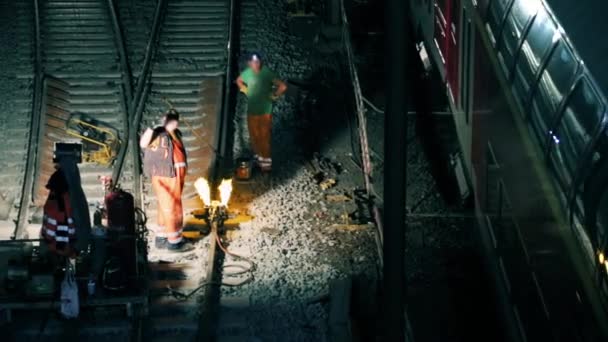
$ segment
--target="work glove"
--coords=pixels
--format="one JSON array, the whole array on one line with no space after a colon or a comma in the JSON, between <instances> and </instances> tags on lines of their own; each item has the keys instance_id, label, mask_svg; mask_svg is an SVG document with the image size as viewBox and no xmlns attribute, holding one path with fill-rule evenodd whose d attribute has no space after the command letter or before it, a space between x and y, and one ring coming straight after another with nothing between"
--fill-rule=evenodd
<instances>
[{"instance_id":1,"label":"work glove","mask_svg":"<svg viewBox=\"0 0 608 342\"><path fill-rule=\"evenodd\" d=\"M248 93L248 88L245 86L243 86L239 88L240 92L244 93L246 96Z\"/></svg>"}]
</instances>

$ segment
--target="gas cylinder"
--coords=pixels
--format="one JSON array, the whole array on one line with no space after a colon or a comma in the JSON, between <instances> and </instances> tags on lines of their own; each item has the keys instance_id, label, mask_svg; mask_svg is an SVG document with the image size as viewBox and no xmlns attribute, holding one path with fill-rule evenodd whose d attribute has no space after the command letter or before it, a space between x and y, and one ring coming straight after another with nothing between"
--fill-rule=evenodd
<instances>
[{"instance_id":1,"label":"gas cylinder","mask_svg":"<svg viewBox=\"0 0 608 342\"><path fill-rule=\"evenodd\" d=\"M133 234L135 230L135 216L134 199L131 194L120 189L117 189L110 192L106 195L104 200L107 213L108 227L109 229L129 234Z\"/></svg>"}]
</instances>

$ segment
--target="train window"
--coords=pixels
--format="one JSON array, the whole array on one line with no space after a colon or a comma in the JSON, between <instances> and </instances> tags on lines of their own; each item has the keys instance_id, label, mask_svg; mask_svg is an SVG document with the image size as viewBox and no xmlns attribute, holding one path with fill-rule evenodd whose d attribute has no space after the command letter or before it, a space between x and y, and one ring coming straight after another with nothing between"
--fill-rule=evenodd
<instances>
[{"instance_id":1,"label":"train window","mask_svg":"<svg viewBox=\"0 0 608 342\"><path fill-rule=\"evenodd\" d=\"M589 233L591 234L590 238L599 248L605 255L608 239L608 191L606 191L599 202L598 209L596 216L596 227Z\"/></svg>"},{"instance_id":2,"label":"train window","mask_svg":"<svg viewBox=\"0 0 608 342\"><path fill-rule=\"evenodd\" d=\"M583 79L576 87L567 101L564 113L556 130L551 135L553 142L553 148L551 155L551 161L554 168L560 179L562 185L567 189L570 185L573 173L576 171L587 146L591 141L593 135L602 117L603 108L593 88L588 80Z\"/></svg>"},{"instance_id":3,"label":"train window","mask_svg":"<svg viewBox=\"0 0 608 342\"><path fill-rule=\"evenodd\" d=\"M578 65L572 53L563 41L559 40L557 45L550 57L547 65L543 72L532 101L531 116L531 122L535 132L539 138L543 147L546 147L546 139L550 124L555 117L555 113L565 94L571 87Z\"/></svg>"},{"instance_id":4,"label":"train window","mask_svg":"<svg viewBox=\"0 0 608 342\"><path fill-rule=\"evenodd\" d=\"M488 24L491 31L494 37L498 37L501 29L504 16L513 0L494 0L490 2L490 7L488 13Z\"/></svg>"},{"instance_id":5,"label":"train window","mask_svg":"<svg viewBox=\"0 0 608 342\"><path fill-rule=\"evenodd\" d=\"M536 75L544 56L552 45L554 36L557 29L542 6L538 12L525 38L518 56L513 83L513 90L516 94L516 98L522 107L527 103L531 88L532 83L536 80Z\"/></svg>"},{"instance_id":6,"label":"train window","mask_svg":"<svg viewBox=\"0 0 608 342\"><path fill-rule=\"evenodd\" d=\"M503 65L506 69L506 76L509 77L522 34L522 33L535 14L540 4L537 0L526 0L524 1L515 1L509 13L502 31L501 41L499 45L499 55L502 59Z\"/></svg>"}]
</instances>

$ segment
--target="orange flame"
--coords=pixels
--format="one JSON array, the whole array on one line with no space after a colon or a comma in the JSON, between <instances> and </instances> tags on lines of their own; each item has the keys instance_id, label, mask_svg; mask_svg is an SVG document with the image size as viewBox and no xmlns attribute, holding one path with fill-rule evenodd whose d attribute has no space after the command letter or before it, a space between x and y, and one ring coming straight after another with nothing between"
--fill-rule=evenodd
<instances>
[{"instance_id":1,"label":"orange flame","mask_svg":"<svg viewBox=\"0 0 608 342\"><path fill-rule=\"evenodd\" d=\"M220 193L220 201L222 205L227 207L233 188L232 183L232 179L223 179L221 183L218 189L219 189Z\"/></svg>"},{"instance_id":2,"label":"orange flame","mask_svg":"<svg viewBox=\"0 0 608 342\"><path fill-rule=\"evenodd\" d=\"M194 185L199 195L199 196L205 205L208 206L211 204L211 194L210 187L208 182L204 177L203 179L202 177L197 179Z\"/></svg>"}]
</instances>

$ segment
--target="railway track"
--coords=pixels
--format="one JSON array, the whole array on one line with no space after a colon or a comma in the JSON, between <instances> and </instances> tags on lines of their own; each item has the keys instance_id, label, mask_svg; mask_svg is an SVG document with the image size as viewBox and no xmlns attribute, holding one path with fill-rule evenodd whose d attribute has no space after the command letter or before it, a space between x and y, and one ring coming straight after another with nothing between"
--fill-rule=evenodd
<instances>
[{"instance_id":1,"label":"railway track","mask_svg":"<svg viewBox=\"0 0 608 342\"><path fill-rule=\"evenodd\" d=\"M27 1L18 4L24 16L33 13L30 26L24 25L21 31L31 30L33 74L24 69L20 80L33 92L25 94L21 117L24 136L14 140L28 150L22 163L15 163L13 177L25 173L21 182L15 185L14 192L23 189L14 237L37 237L41 215L40 207L47 195L45 184L53 171L52 154L54 142L71 139L65 132L66 122L73 113L80 113L105 123L118 130L122 148L115 164L110 166L87 163L80 165L82 184L91 208L103 200L104 192L98 177L110 175L125 189L134 193L137 205L146 211L149 228L154 229L156 214L156 202L149 186L149 180L142 176L137 138L141 130L158 122L163 112L172 107L180 113L182 130L189 161L184 197L185 228L200 229L204 223L190 214L203 208L192 183L199 177L217 180L218 153L225 150L225 110L230 87L226 80L234 78L227 66L231 54L227 47L232 31L231 0L194 1L190 0L157 0L153 26L138 31L123 27L118 11L130 26L142 19L128 12L134 10L123 3L116 6L113 0L36 0L31 10ZM205 323L202 318L218 301L207 301L201 310L201 297L209 294L209 287L187 300L178 302L167 294L167 286L183 293L198 287L203 282L216 276L214 270L219 269L214 250L216 246L215 235L196 242L196 251L181 257L166 255L151 248L149 256L151 294L148 321L134 339L148 338L155 340L178 337L189 340L206 333L201 331ZM142 44L142 30L148 33L147 47ZM131 32L134 36L122 37Z\"/></svg>"},{"instance_id":2,"label":"railway track","mask_svg":"<svg viewBox=\"0 0 608 342\"><path fill-rule=\"evenodd\" d=\"M80 113L104 122L117 129L122 140L125 136L129 112L129 101L132 86L128 71L121 31L112 2L101 0L42 0L34 2L35 24L35 71L33 100L27 158L27 167L15 237L37 236L40 208L47 195L45 184L53 171L52 152L54 142L71 138L65 132L66 123L72 113ZM104 193L97 176L113 173L111 167L94 164L83 164L80 169L83 187L90 203L102 201ZM33 224L28 232L29 221Z\"/></svg>"},{"instance_id":3,"label":"railway track","mask_svg":"<svg viewBox=\"0 0 608 342\"><path fill-rule=\"evenodd\" d=\"M169 108L175 108L180 114L180 126L188 157L188 173L186 179L184 197L185 229L200 230L205 223L191 214L204 208L193 185L198 177L214 178L214 167L222 144L220 137L226 81L226 63L228 59L227 43L229 39L230 0L200 1L170 0L159 3L164 13L151 31L158 33L156 49L148 49L149 71L139 78L148 81L137 86L141 89L141 97L136 97L134 102L138 104L135 116L140 123L140 131L150 126L154 126ZM215 265L214 238L208 237L195 242L196 249L184 256L168 255L154 249L150 250L151 298L149 319L151 328L143 334L154 339L173 338L191 340L204 335L207 306L201 307L201 296L207 296L209 291L202 291L184 300L167 296L167 287L182 293L187 293L208 282L210 265ZM149 219L148 227L154 231L156 224L156 200L151 190L149 179L141 179L141 201ZM148 241L152 242L153 233Z\"/></svg>"},{"instance_id":4,"label":"railway track","mask_svg":"<svg viewBox=\"0 0 608 342\"><path fill-rule=\"evenodd\" d=\"M3 153L4 157L0 161L0 167L3 171L0 177L0 182L3 186L0 196L0 203L2 203L2 219L7 223L0 228L0 238L7 239L14 233L14 222L18 216L18 212L12 209L20 204L20 195L24 185L27 160L27 149L30 136L31 114L33 105L34 73L34 41L35 31L33 23L34 19L32 1L22 0L2 5L2 11L14 11L17 24L15 34L13 38L16 42L17 55L21 63L16 63L18 68L6 72L12 72L14 76L10 81L12 89L10 92L14 102L5 104L10 106L10 115L0 120L0 130L12 133L4 135L4 143L6 147Z\"/></svg>"}]
</instances>

